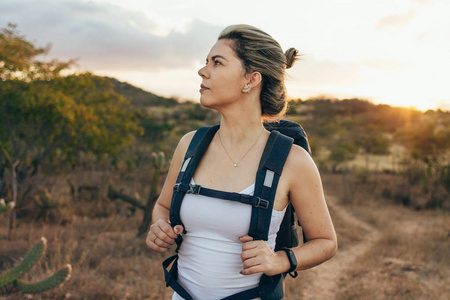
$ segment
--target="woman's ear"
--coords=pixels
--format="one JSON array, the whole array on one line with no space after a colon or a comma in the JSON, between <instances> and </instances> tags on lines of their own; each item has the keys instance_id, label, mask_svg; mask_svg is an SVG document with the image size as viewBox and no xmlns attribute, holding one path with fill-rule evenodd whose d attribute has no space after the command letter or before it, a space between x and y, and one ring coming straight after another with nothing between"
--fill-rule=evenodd
<instances>
[{"instance_id":1,"label":"woman's ear","mask_svg":"<svg viewBox=\"0 0 450 300\"><path fill-rule=\"evenodd\" d=\"M252 88L260 88L260 87L262 80L262 76L260 72L253 72L249 75L248 76L248 81L249 79L248 85Z\"/></svg>"}]
</instances>

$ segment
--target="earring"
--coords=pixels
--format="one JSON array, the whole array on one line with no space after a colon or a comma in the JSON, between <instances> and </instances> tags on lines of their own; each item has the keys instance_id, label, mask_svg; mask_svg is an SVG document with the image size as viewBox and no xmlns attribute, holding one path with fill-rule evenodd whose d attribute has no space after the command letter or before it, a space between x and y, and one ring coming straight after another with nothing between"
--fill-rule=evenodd
<instances>
[{"instance_id":1,"label":"earring","mask_svg":"<svg viewBox=\"0 0 450 300\"><path fill-rule=\"evenodd\" d=\"M243 93L250 93L251 89L251 87L246 84L242 90Z\"/></svg>"}]
</instances>

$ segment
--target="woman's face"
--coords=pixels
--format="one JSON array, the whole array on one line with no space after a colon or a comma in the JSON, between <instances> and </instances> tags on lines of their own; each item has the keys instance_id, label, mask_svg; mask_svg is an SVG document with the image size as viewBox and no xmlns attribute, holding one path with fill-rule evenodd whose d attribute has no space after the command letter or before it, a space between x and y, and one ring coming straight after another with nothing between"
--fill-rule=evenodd
<instances>
[{"instance_id":1,"label":"woman's face","mask_svg":"<svg viewBox=\"0 0 450 300\"><path fill-rule=\"evenodd\" d=\"M205 66L197 72L202 78L202 82L200 92L201 94L200 101L203 106L211 108L215 108L236 102L242 95L242 89L248 81L243 65L236 55L234 51L230 46L232 41L228 39L221 39L213 46L207 57Z\"/></svg>"}]
</instances>

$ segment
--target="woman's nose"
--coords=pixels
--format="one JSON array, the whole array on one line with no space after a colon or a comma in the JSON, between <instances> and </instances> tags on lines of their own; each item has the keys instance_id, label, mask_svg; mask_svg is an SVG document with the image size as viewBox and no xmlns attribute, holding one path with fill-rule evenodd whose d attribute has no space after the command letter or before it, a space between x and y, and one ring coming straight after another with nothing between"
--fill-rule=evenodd
<instances>
[{"instance_id":1,"label":"woman's nose","mask_svg":"<svg viewBox=\"0 0 450 300\"><path fill-rule=\"evenodd\" d=\"M203 77L207 77L207 72L206 70L207 66L205 66L201 68L198 70L198 75L203 78Z\"/></svg>"}]
</instances>

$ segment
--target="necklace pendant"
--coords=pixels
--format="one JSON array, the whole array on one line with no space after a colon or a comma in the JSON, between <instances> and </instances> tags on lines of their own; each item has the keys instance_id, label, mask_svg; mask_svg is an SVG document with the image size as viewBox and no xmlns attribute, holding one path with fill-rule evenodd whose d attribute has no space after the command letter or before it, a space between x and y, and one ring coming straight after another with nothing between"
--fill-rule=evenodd
<instances>
[{"instance_id":1,"label":"necklace pendant","mask_svg":"<svg viewBox=\"0 0 450 300\"><path fill-rule=\"evenodd\" d=\"M237 167L239 165L235 163L234 166L235 167Z\"/></svg>"}]
</instances>

